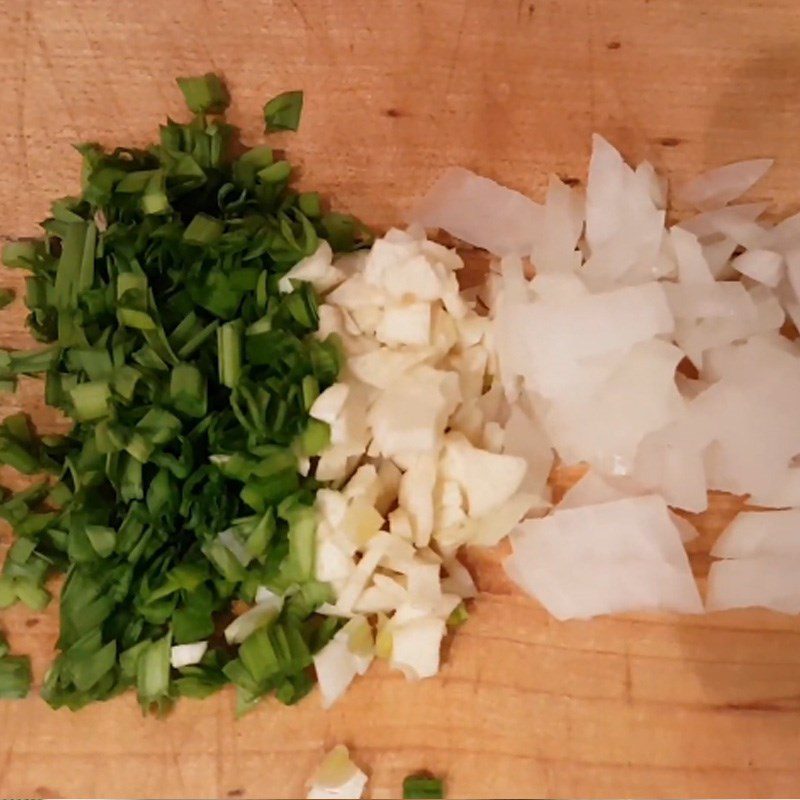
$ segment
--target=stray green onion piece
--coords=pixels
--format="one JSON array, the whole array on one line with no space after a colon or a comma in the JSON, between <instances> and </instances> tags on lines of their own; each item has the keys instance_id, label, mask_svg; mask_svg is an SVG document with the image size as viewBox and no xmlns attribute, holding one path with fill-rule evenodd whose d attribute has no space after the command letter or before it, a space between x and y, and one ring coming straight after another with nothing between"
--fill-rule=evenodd
<instances>
[{"instance_id":1,"label":"stray green onion piece","mask_svg":"<svg viewBox=\"0 0 800 800\"><path fill-rule=\"evenodd\" d=\"M178 78L177 83L183 94L188 107L192 112L200 114L207 113L222 113L230 103L230 98L226 89L219 77L211 73L200 77Z\"/></svg>"},{"instance_id":2,"label":"stray green onion piece","mask_svg":"<svg viewBox=\"0 0 800 800\"><path fill-rule=\"evenodd\" d=\"M263 112L265 123L266 132L285 131L294 131L298 130L303 104L303 91L287 91L276 96L267 102L264 107Z\"/></svg>"},{"instance_id":3,"label":"stray green onion piece","mask_svg":"<svg viewBox=\"0 0 800 800\"><path fill-rule=\"evenodd\" d=\"M444 796L443 780L423 774L409 775L403 780L403 796L404 800L441 800Z\"/></svg>"},{"instance_id":4,"label":"stray green onion piece","mask_svg":"<svg viewBox=\"0 0 800 800\"><path fill-rule=\"evenodd\" d=\"M450 614L446 622L448 627L454 629L459 627L465 623L469 618L469 614L463 601L462 600Z\"/></svg>"}]
</instances>

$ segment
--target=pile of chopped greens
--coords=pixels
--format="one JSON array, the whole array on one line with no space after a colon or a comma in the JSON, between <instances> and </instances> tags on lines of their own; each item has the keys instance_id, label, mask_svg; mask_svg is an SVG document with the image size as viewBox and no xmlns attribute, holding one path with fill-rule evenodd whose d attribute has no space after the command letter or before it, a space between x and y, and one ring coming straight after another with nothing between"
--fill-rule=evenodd
<instances>
[{"instance_id":1,"label":"pile of chopped greens","mask_svg":"<svg viewBox=\"0 0 800 800\"><path fill-rule=\"evenodd\" d=\"M215 75L178 80L194 118L185 125L169 120L160 130L160 142L145 150L121 147L109 152L92 143L79 146L84 162L82 195L55 201L40 240L9 243L2 252L5 265L30 271L26 296L31 332L45 346L34 351L0 352L0 382L9 390L20 375L44 375L46 400L75 421L67 436L37 436L25 414L12 415L0 426L0 461L28 475L45 473L48 477L0 504L0 514L17 533L0 577L0 609L18 601L40 611L51 599L44 581L55 572L67 573L60 601L59 652L41 692L53 707L79 708L136 686L142 708L165 711L177 696L205 697L229 682L237 685L241 711L272 691L284 703L296 702L312 687L311 656L332 636L336 623L312 613L328 596L327 586L314 581L314 481L303 466L328 443L328 426L307 416L317 394L334 382L342 364L337 340L317 340L317 300L310 284L297 283L290 294L279 293L278 279L326 239L336 253L368 245L368 232L351 216L323 212L319 196L290 189L292 166L264 145L231 157L235 131L220 115L229 103L225 87ZM233 649L218 633L235 611L253 602L260 586L285 597L282 611ZM297 129L303 94L291 91L270 101L264 108L267 130ZM171 646L205 640L210 644L201 662L175 670L170 665ZM26 684L28 673L4 657L0 670L20 671L15 687Z\"/></svg>"}]
</instances>

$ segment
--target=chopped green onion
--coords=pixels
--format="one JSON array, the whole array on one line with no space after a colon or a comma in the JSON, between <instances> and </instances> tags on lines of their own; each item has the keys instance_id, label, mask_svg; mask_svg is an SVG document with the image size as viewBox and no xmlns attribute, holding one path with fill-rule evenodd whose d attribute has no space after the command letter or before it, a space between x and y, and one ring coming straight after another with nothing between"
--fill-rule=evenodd
<instances>
[{"instance_id":1,"label":"chopped green onion","mask_svg":"<svg viewBox=\"0 0 800 800\"><path fill-rule=\"evenodd\" d=\"M51 601L46 582L54 572L68 573L60 598L59 653L44 682L41 695L53 706L76 709L136 686L143 709L167 710L175 696L206 696L230 681L237 685L240 711L248 710L269 692L285 703L298 702L311 688L310 657L334 635L338 623L312 617L320 602L331 601L329 587L314 580L316 480L299 472L299 459L317 455L329 443L329 426L308 417L313 402L337 379L343 360L335 339L317 340L317 297L308 283L285 295L278 290L279 277L326 239L337 253L367 240L356 221L323 214L320 196L291 189L292 165L262 145L233 158L231 125L204 115L223 112L228 95L216 75L178 81L195 118L162 126L159 143L146 149L121 147L107 152L94 143L77 146L83 159L82 194L53 202L39 241L7 243L2 250L5 264L28 270L25 299L30 330L42 348L0 352L0 389L13 389L18 375L44 376L45 401L70 417L75 427L65 436L38 436L25 415L12 415L0 424L0 461L26 474L58 476L0 502L0 515L17 534L0 571L0 608L20 602L40 611ZM258 588L267 584L286 598L260 636L233 652L213 635L236 602L252 603ZM297 128L303 95L289 93L268 103L267 122L276 129ZM174 672L170 666L170 646L209 640L202 662ZM16 681L24 669L16 663L8 668ZM0 289L0 306L12 296Z\"/></svg>"},{"instance_id":2,"label":"chopped green onion","mask_svg":"<svg viewBox=\"0 0 800 800\"><path fill-rule=\"evenodd\" d=\"M156 323L147 312L128 308L120 307L117 311L117 316L121 325L145 331L157 329Z\"/></svg>"},{"instance_id":3,"label":"chopped green onion","mask_svg":"<svg viewBox=\"0 0 800 800\"><path fill-rule=\"evenodd\" d=\"M302 382L302 391L304 409L309 410L319 395L319 382L314 375L306 375Z\"/></svg>"},{"instance_id":4,"label":"chopped green onion","mask_svg":"<svg viewBox=\"0 0 800 800\"><path fill-rule=\"evenodd\" d=\"M202 417L206 413L207 405L207 397L206 380L198 368L191 364L179 364L172 370L169 389L171 402L178 411L193 417Z\"/></svg>"},{"instance_id":5,"label":"chopped green onion","mask_svg":"<svg viewBox=\"0 0 800 800\"><path fill-rule=\"evenodd\" d=\"M138 657L136 677L138 696L140 704L145 712L155 705L160 713L166 710L169 704L170 694L170 664L171 636L168 635L158 640L150 643L142 649Z\"/></svg>"},{"instance_id":6,"label":"chopped green onion","mask_svg":"<svg viewBox=\"0 0 800 800\"><path fill-rule=\"evenodd\" d=\"M337 213L328 213L323 216L321 222L326 237L336 251L350 251L362 246L371 244L373 235L355 218L350 215Z\"/></svg>"},{"instance_id":7,"label":"chopped green onion","mask_svg":"<svg viewBox=\"0 0 800 800\"><path fill-rule=\"evenodd\" d=\"M0 575L0 609L8 608L16 602L18 598L14 586L14 581L6 575Z\"/></svg>"},{"instance_id":8,"label":"chopped green onion","mask_svg":"<svg viewBox=\"0 0 800 800\"><path fill-rule=\"evenodd\" d=\"M326 423L312 418L309 420L305 429L300 436L298 440L299 451L302 456L311 457L319 455L330 443L330 426Z\"/></svg>"},{"instance_id":9,"label":"chopped green onion","mask_svg":"<svg viewBox=\"0 0 800 800\"><path fill-rule=\"evenodd\" d=\"M116 539L116 534L114 530L108 526L96 525L88 525L85 530L86 535L96 553L102 558L108 557L114 550Z\"/></svg>"},{"instance_id":10,"label":"chopped green onion","mask_svg":"<svg viewBox=\"0 0 800 800\"><path fill-rule=\"evenodd\" d=\"M404 800L441 800L444 796L444 790L443 783L441 779L424 775L410 775L405 778L403 782L403 796Z\"/></svg>"},{"instance_id":11,"label":"chopped green onion","mask_svg":"<svg viewBox=\"0 0 800 800\"><path fill-rule=\"evenodd\" d=\"M218 329L218 345L219 379L222 384L234 389L238 383L241 372L242 354L242 325L240 319L226 324Z\"/></svg>"},{"instance_id":12,"label":"chopped green onion","mask_svg":"<svg viewBox=\"0 0 800 800\"><path fill-rule=\"evenodd\" d=\"M45 588L26 581L20 581L16 583L15 589L18 600L29 608L34 611L43 611L50 603L51 595Z\"/></svg>"},{"instance_id":13,"label":"chopped green onion","mask_svg":"<svg viewBox=\"0 0 800 800\"><path fill-rule=\"evenodd\" d=\"M270 184L275 184L287 181L291 173L291 165L286 161L278 161L260 170L257 174L258 179L263 183Z\"/></svg>"},{"instance_id":14,"label":"chopped green onion","mask_svg":"<svg viewBox=\"0 0 800 800\"><path fill-rule=\"evenodd\" d=\"M163 176L153 176L148 183L141 196L141 204L142 210L145 215L156 215L168 213L171 207L169 201L168 196L164 187L164 180Z\"/></svg>"},{"instance_id":15,"label":"chopped green onion","mask_svg":"<svg viewBox=\"0 0 800 800\"><path fill-rule=\"evenodd\" d=\"M4 289L0 289L0 309L1 309L9 305L15 298L15 292L11 289L2 288Z\"/></svg>"},{"instance_id":16,"label":"chopped green onion","mask_svg":"<svg viewBox=\"0 0 800 800\"><path fill-rule=\"evenodd\" d=\"M29 241L5 242L2 251L2 263L9 268L13 268L32 269L36 260L36 251L35 244Z\"/></svg>"},{"instance_id":17,"label":"chopped green onion","mask_svg":"<svg viewBox=\"0 0 800 800\"><path fill-rule=\"evenodd\" d=\"M306 192L299 195L297 201L299 210L309 219L318 219L321 215L321 199L319 194L315 192Z\"/></svg>"},{"instance_id":18,"label":"chopped green onion","mask_svg":"<svg viewBox=\"0 0 800 800\"><path fill-rule=\"evenodd\" d=\"M303 91L288 91L275 96L264 105L263 113L265 122L265 128L267 132L287 130L294 131L298 130L303 104Z\"/></svg>"},{"instance_id":19,"label":"chopped green onion","mask_svg":"<svg viewBox=\"0 0 800 800\"><path fill-rule=\"evenodd\" d=\"M53 367L58 358L60 352L57 347L46 347L28 351L27 350L11 351L7 353L9 361L8 369L15 374L33 374L45 371Z\"/></svg>"},{"instance_id":20,"label":"chopped green onion","mask_svg":"<svg viewBox=\"0 0 800 800\"><path fill-rule=\"evenodd\" d=\"M111 392L108 383L99 381L80 384L71 389L69 393L73 405L75 418L80 421L89 421L99 419L108 415L111 409Z\"/></svg>"},{"instance_id":21,"label":"chopped green onion","mask_svg":"<svg viewBox=\"0 0 800 800\"><path fill-rule=\"evenodd\" d=\"M183 94L187 105L192 112L199 113L222 113L229 104L230 100L227 90L218 76L212 73L208 73L200 77L178 78L177 83Z\"/></svg>"},{"instance_id":22,"label":"chopped green onion","mask_svg":"<svg viewBox=\"0 0 800 800\"><path fill-rule=\"evenodd\" d=\"M204 213L199 213L194 217L185 230L183 234L183 241L188 244L203 246L209 245L221 237L224 230L224 225L222 221L214 218Z\"/></svg>"},{"instance_id":23,"label":"chopped green onion","mask_svg":"<svg viewBox=\"0 0 800 800\"><path fill-rule=\"evenodd\" d=\"M93 649L81 654L81 659L75 658L72 665L71 676L76 689L81 692L86 692L95 687L102 678L108 674L115 664L117 655L116 642L112 641L97 649Z\"/></svg>"}]
</instances>

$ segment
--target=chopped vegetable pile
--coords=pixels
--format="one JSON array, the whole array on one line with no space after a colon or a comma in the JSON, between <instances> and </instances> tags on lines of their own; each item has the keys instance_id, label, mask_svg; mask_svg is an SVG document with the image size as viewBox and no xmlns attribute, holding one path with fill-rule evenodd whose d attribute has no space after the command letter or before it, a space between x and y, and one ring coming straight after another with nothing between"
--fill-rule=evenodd
<instances>
[{"instance_id":1,"label":"chopped vegetable pile","mask_svg":"<svg viewBox=\"0 0 800 800\"><path fill-rule=\"evenodd\" d=\"M161 129L159 143L145 150L80 145L84 163L82 194L55 201L40 240L9 243L2 252L5 265L30 271L26 295L31 333L45 346L33 351L0 353L3 386L11 388L19 375L45 375L47 401L75 421L68 436L37 437L24 414L7 418L0 429L0 461L26 474L46 473L48 477L2 503L0 514L17 532L0 577L0 608L19 600L37 611L48 604L47 578L56 571L68 574L61 594L59 652L41 691L51 706L77 708L136 686L142 708L164 711L177 696L205 697L230 681L238 687L241 711L269 692L292 704L310 690L312 655L335 633L336 622L311 614L330 594L314 577L315 479L309 476L309 462L329 441L329 426L308 416L316 397L337 379L343 358L336 336L317 337L318 301L310 283L281 280L295 264L324 246L330 252L350 251L368 243L369 233L351 216L323 212L319 195L290 189L292 166L262 145L232 157L234 130L220 115L228 104L227 91L216 75L178 80L194 118L185 124L169 120ZM291 92L266 104L268 129L297 129L303 95ZM2 688L22 689L27 671L4 659ZM260 600L223 638L214 634L232 612Z\"/></svg>"},{"instance_id":2,"label":"chopped vegetable pile","mask_svg":"<svg viewBox=\"0 0 800 800\"><path fill-rule=\"evenodd\" d=\"M437 674L444 635L465 622L476 586L457 554L463 545L491 546L511 536L507 574L560 620L643 609L689 613L757 605L798 614L800 549L800 346L783 324L800 325L800 214L771 227L760 221L764 203L731 205L772 163L761 159L706 172L683 189L683 200L701 213L676 225L666 226L667 187L647 162L632 170L608 141L595 137L586 193L552 176L544 205L463 169L450 169L414 210L411 227L376 239L351 216L324 212L319 195L291 190L292 166L263 145L231 157L233 130L222 118L229 95L216 75L178 80L194 119L161 127L160 143L146 150L83 145L83 193L54 203L41 240L9 243L2 253L6 266L28 270L29 326L42 348L0 353L0 389L13 389L20 375L45 375L45 399L75 422L66 436L38 436L24 413L0 423L0 463L43 478L0 504L0 514L17 533L0 575L0 609L19 601L38 611L48 604L47 578L65 571L58 657L45 679L42 694L53 707L78 708L135 686L143 709L164 712L178 696L204 697L232 682L242 713L268 694L293 704L319 680L322 705L329 708L378 657L413 681ZM711 489L736 493L772 510L742 513L715 544L706 597L702 598L684 546L697 532L677 511L702 513ZM329 753L314 779L309 798L360 797L368 780L341 745ZM459 254L426 238L424 228L441 228L496 257L485 285L461 291ZM32 681L29 664L0 641L0 698L23 697ZM263 106L266 131L298 130L303 93L286 91ZM553 506L548 480L555 461L587 468L584 476ZM418 774L404 781L404 798L442 798L442 780ZM14 295L0 290L0 308Z\"/></svg>"}]
</instances>

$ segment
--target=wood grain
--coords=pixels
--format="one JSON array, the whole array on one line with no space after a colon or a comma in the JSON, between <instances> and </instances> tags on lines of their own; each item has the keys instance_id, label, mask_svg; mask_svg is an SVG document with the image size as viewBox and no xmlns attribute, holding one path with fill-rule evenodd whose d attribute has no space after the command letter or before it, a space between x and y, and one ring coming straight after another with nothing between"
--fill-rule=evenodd
<instances>
[{"instance_id":1,"label":"wood grain","mask_svg":"<svg viewBox=\"0 0 800 800\"><path fill-rule=\"evenodd\" d=\"M0 177L0 235L33 235L50 198L76 190L79 159L68 145L79 140L145 145L165 115L183 113L173 76L218 69L226 76L234 98L232 117L249 141L258 141L260 104L275 91L297 87L306 90L306 110L300 134L281 140L303 167L303 183L325 191L335 203L382 227L400 222L406 205L448 164L465 164L524 191L539 194L549 172L583 180L592 131L605 133L632 158L647 157L677 181L706 166L744 157L773 155L779 162L757 195L775 199L779 212L794 209L800 164L796 140L800 106L800 21L795 0L426 0L253 0L247 4L230 0L0 0L0 143L5 161ZM236 723L230 693L204 702L185 701L166 722L142 718L131 696L75 714L50 711L39 698L0 704L0 795L21 797L297 797L326 747L345 741L371 777L369 792L376 798L396 797L405 773L424 767L446 776L449 797L800 796L800 622L795 618L751 611L692 618L634 616L559 624L514 590L501 573L498 553L471 552L482 592L469 621L451 643L441 676L416 685L377 667L328 713L322 713L316 693L292 710L270 703ZM38 618L15 610L3 613L2 625L19 651L32 652L39 681L50 657L57 629L54 610ZM708 547L738 504L733 498L715 498L711 511L698 520L704 535L692 546L695 571L706 573ZM28 408L45 428L59 425L45 410L35 381L0 409ZM23 311L18 303L0 318L0 347L24 343ZM21 288L21 276L3 271L0 285Z\"/></svg>"}]
</instances>

